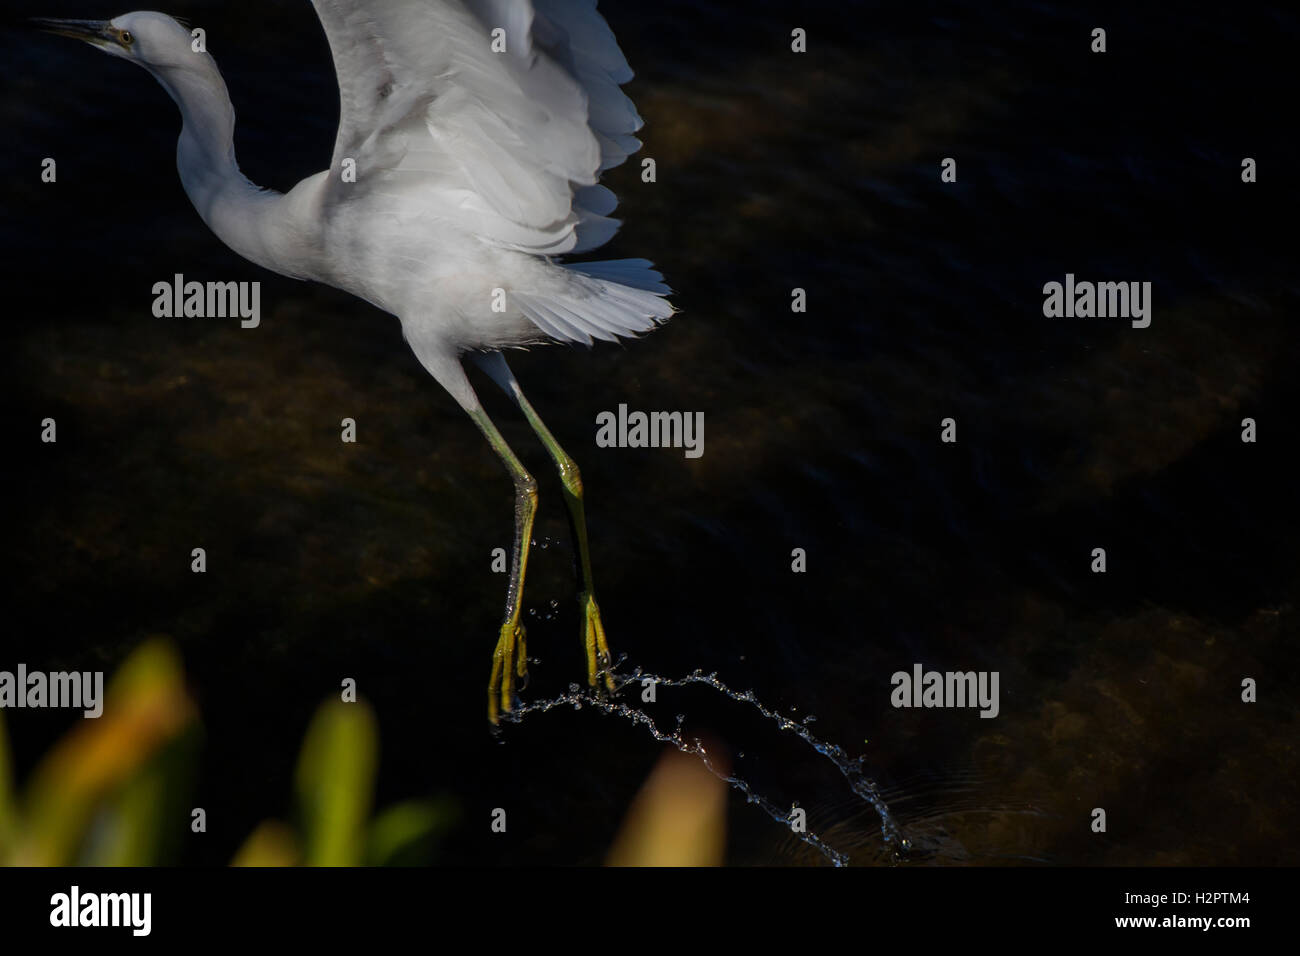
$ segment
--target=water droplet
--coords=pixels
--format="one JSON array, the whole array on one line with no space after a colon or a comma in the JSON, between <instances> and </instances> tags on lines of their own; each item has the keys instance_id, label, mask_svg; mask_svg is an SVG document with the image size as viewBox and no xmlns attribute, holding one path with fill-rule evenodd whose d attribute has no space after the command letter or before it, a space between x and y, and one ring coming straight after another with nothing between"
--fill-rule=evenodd
<instances>
[{"instance_id":1,"label":"water droplet","mask_svg":"<svg viewBox=\"0 0 1300 956\"><path fill-rule=\"evenodd\" d=\"M733 691L713 673L706 678L699 667L689 676L674 679L657 676L637 666L630 675L616 675L617 686L623 688L631 680L651 679L665 687L681 687L695 683L708 683L728 698L749 703L766 719L782 730L792 730L814 750L831 761L845 778L854 794L877 812L881 819L881 830L884 840L895 848L894 855L907 852L912 846L903 836L877 791L875 783L864 774L866 755L850 756L839 746L818 740L806 726L816 719L814 714L793 718L765 706L751 689L741 692ZM504 718L512 722L535 711L545 712L565 703L580 711L586 704L603 713L620 715L645 729L658 741L672 744L681 752L697 756L709 771L745 796L747 803L757 804L764 814L783 823L787 815L779 806L753 790L741 777L722 771L714 764L706 748L698 738L687 738L683 726L688 714L676 714L676 731L658 728L647 713L627 703L601 699L572 682L568 694L522 707L514 714ZM822 854L835 866L845 866L850 860L813 833L800 833L798 838ZM621 666L627 657L619 654L615 667ZM739 751L737 759L745 759L746 751ZM547 613L544 620L552 620L556 615ZM798 706L791 706L790 714L797 712ZM554 608L558 603L551 599L550 604ZM800 809L797 801L790 806Z\"/></svg>"}]
</instances>

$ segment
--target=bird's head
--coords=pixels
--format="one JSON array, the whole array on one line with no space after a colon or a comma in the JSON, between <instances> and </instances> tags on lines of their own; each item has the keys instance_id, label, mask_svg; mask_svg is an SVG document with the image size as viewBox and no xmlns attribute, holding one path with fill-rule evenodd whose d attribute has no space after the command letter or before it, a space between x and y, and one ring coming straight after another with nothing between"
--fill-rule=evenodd
<instances>
[{"instance_id":1,"label":"bird's head","mask_svg":"<svg viewBox=\"0 0 1300 956\"><path fill-rule=\"evenodd\" d=\"M183 68L196 56L190 31L175 19L167 15L151 11L136 11L103 21L38 18L33 23L45 31L82 40L103 51L131 61L154 71Z\"/></svg>"}]
</instances>

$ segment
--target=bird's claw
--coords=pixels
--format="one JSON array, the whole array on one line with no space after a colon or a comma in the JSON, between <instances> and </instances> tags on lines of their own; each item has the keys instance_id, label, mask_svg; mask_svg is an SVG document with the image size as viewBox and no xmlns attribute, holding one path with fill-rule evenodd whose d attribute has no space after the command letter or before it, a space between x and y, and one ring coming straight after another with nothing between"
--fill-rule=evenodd
<instances>
[{"instance_id":1,"label":"bird's claw","mask_svg":"<svg viewBox=\"0 0 1300 956\"><path fill-rule=\"evenodd\" d=\"M516 680L525 681L527 677L526 632L523 623L507 621L502 626L493 658L493 667L488 689L489 721L496 725L502 713L509 713L515 705ZM592 592L580 593L578 600L583 614L583 636L587 659L589 686L612 694L615 690L610 653L599 609Z\"/></svg>"},{"instance_id":2,"label":"bird's claw","mask_svg":"<svg viewBox=\"0 0 1300 956\"><path fill-rule=\"evenodd\" d=\"M589 687L598 687L603 676L604 690L612 693L615 689L611 668L611 658L598 606L591 592L585 591L579 595L578 599L583 612L583 635L587 658Z\"/></svg>"},{"instance_id":3,"label":"bird's claw","mask_svg":"<svg viewBox=\"0 0 1300 956\"><path fill-rule=\"evenodd\" d=\"M515 678L527 679L526 629L522 623L507 620L502 626L498 642L493 657L493 666L488 691L489 720L494 725L498 723L500 713L508 713L513 709L515 701Z\"/></svg>"}]
</instances>

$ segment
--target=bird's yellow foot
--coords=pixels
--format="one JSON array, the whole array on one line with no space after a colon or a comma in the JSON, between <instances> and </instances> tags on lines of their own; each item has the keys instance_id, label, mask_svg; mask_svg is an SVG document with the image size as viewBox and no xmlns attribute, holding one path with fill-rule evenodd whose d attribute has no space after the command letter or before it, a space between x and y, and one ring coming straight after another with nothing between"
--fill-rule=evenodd
<instances>
[{"instance_id":1,"label":"bird's yellow foot","mask_svg":"<svg viewBox=\"0 0 1300 956\"><path fill-rule=\"evenodd\" d=\"M502 626L498 642L493 657L493 666L488 691L489 719L492 724L497 724L501 712L508 712L513 709L516 676L521 679L527 676L526 634L524 626L516 620L505 622Z\"/></svg>"},{"instance_id":2,"label":"bird's yellow foot","mask_svg":"<svg viewBox=\"0 0 1300 956\"><path fill-rule=\"evenodd\" d=\"M583 629L588 668L588 684L593 687L598 686L599 678L603 676L605 689L613 693L615 687L611 671L611 659L598 606L591 592L583 592L579 597L579 602L583 610Z\"/></svg>"}]
</instances>

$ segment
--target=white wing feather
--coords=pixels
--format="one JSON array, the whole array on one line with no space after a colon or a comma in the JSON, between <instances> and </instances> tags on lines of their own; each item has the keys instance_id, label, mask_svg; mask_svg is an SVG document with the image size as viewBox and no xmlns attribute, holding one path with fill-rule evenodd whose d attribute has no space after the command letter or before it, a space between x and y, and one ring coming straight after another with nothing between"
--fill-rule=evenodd
<instances>
[{"instance_id":1,"label":"white wing feather","mask_svg":"<svg viewBox=\"0 0 1300 956\"><path fill-rule=\"evenodd\" d=\"M402 213L440 218L490 243L543 256L592 249L610 239L618 224L607 217L617 204L612 192L596 184L600 172L622 162L641 145L632 135L642 121L619 85L631 78L631 70L592 0L312 0L331 46L340 88L341 117L331 168L328 201L342 203L364 194L372 204L389 195ZM342 185L341 166L346 158L356 162L356 183ZM506 53L492 52L492 30L503 29Z\"/></svg>"}]
</instances>

